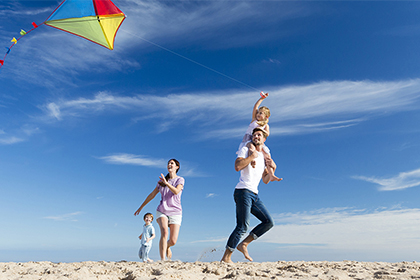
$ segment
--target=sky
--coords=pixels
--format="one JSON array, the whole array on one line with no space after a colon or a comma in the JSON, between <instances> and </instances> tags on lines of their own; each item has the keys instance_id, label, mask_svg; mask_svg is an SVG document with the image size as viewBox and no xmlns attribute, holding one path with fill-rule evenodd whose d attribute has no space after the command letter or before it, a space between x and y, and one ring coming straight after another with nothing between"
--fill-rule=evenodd
<instances>
[{"instance_id":1,"label":"sky","mask_svg":"<svg viewBox=\"0 0 420 280\"><path fill-rule=\"evenodd\" d=\"M275 220L275 227L250 245L249 252L256 262L285 260L324 261L419 261L420 241L420 70L420 1L167 1L114 0L127 17L117 34L112 51L77 36L43 25L26 35L11 49L0 72L0 262L52 261L59 262L139 260L137 255L143 220L133 214L155 186L169 159L176 158L182 163L179 175L186 179L182 195L183 221L178 242L173 249L173 259L184 261L219 261L228 237L235 226L234 188L240 178L234 167L236 151L250 121L253 106L262 90L270 95L261 103L271 109L270 134L266 142L278 167L276 174L285 180L259 185L260 196ZM0 44L4 53L21 30L30 30L32 21L40 25L61 2L53 0L0 1ZM157 233L150 255L152 259L158 260L158 225L154 222ZM155 212L160 199L156 196L141 213ZM234 252L233 261L245 261L241 253ZM253 217L251 227L259 223Z\"/></svg>"}]
</instances>

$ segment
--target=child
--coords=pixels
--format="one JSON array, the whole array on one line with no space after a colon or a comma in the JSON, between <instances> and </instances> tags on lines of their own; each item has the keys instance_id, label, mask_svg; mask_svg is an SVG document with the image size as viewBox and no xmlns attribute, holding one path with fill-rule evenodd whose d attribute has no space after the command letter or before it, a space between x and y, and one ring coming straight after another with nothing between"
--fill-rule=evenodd
<instances>
[{"instance_id":1,"label":"child","mask_svg":"<svg viewBox=\"0 0 420 280\"><path fill-rule=\"evenodd\" d=\"M250 147L250 145L253 145L251 141L252 137L252 132L254 128L259 127L261 128L269 135L270 132L268 123L270 115L270 111L267 107L263 106L259 108L259 106L266 97L268 97L268 93L261 92L261 98L255 103L252 114L252 120L248 127L248 128L239 147L238 151L245 146ZM267 166L268 172L270 177L270 181L280 181L283 179L275 176L273 166ZM263 148L264 159L268 159L271 157L269 148L265 144ZM255 163L254 161L250 163L254 167Z\"/></svg>"},{"instance_id":2,"label":"child","mask_svg":"<svg viewBox=\"0 0 420 280\"><path fill-rule=\"evenodd\" d=\"M153 214L147 212L144 216L145 225L143 227L143 233L138 237L141 241L141 246L139 252L139 258L144 262L153 262L152 260L148 258L148 255L150 251L152 245L152 241L155 237L155 230L152 224L151 224L153 220Z\"/></svg>"}]
</instances>

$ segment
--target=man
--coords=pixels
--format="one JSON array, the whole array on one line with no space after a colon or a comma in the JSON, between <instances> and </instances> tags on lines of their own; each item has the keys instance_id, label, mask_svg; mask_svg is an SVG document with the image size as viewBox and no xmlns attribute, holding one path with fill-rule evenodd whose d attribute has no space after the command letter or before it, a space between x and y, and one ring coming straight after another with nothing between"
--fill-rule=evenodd
<instances>
[{"instance_id":1,"label":"man","mask_svg":"<svg viewBox=\"0 0 420 280\"><path fill-rule=\"evenodd\" d=\"M266 232L274 226L273 220L263 203L258 197L258 187L261 177L265 184L269 184L269 174L265 165L272 165L275 169L276 167L273 161L269 162L265 162L262 149L267 136L264 130L260 128L254 128L252 135L252 144L249 148L245 146L239 152L235 164L235 171L241 171L239 182L235 188L234 197L236 205L236 227L229 237L224 255L222 259L223 262L232 263L231 257L235 248L244 254L246 259L253 261L248 252L247 248L250 243L260 237ZM241 238L247 231L249 226L250 214L252 214L261 221L239 245L238 244ZM250 164L253 160L256 166Z\"/></svg>"}]
</instances>

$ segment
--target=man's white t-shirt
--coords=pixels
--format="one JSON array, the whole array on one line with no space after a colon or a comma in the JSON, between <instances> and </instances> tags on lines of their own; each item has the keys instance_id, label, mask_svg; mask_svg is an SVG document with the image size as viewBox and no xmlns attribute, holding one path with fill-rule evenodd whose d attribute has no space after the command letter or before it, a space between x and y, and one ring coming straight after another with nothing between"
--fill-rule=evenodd
<instances>
[{"instance_id":1,"label":"man's white t-shirt","mask_svg":"<svg viewBox=\"0 0 420 280\"><path fill-rule=\"evenodd\" d=\"M258 195L258 187L259 183L262 178L262 175L265 169L265 165L264 156L262 152L256 152L258 153L258 157L255 159L256 163L255 169L250 164L240 171L240 178L238 183L235 188L238 189L248 189ZM237 157L246 158L248 157L248 149L246 146L239 149Z\"/></svg>"}]
</instances>

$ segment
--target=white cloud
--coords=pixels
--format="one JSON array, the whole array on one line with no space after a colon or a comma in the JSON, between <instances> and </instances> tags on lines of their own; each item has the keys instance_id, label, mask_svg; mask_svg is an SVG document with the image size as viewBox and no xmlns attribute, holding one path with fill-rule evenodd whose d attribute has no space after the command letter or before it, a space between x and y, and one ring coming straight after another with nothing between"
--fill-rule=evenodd
<instances>
[{"instance_id":1,"label":"white cloud","mask_svg":"<svg viewBox=\"0 0 420 280\"><path fill-rule=\"evenodd\" d=\"M78 220L73 217L78 216L82 214L82 212L78 212L80 211L76 212L61 215L55 216L48 216L43 218L46 219L50 219L56 221L68 221L77 222Z\"/></svg>"},{"instance_id":2,"label":"white cloud","mask_svg":"<svg viewBox=\"0 0 420 280\"><path fill-rule=\"evenodd\" d=\"M101 157L98 158L108 163L115 164L123 164L145 166L163 168L165 168L167 164L167 160L159 159L154 159L146 157L147 156L129 154L123 153L118 153L120 154L115 154L107 156Z\"/></svg>"},{"instance_id":3,"label":"white cloud","mask_svg":"<svg viewBox=\"0 0 420 280\"><path fill-rule=\"evenodd\" d=\"M283 247L294 246L318 246L339 252L351 252L358 251L360 256L364 253L376 252L377 255L382 251L398 251L398 255L403 255L404 252L418 252L420 248L419 238L420 232L418 225L420 221L420 209L382 209L374 211L368 211L364 209L340 208L335 208L331 209L322 209L310 212L287 213L275 215L276 226L262 237L260 241L278 244Z\"/></svg>"},{"instance_id":4,"label":"white cloud","mask_svg":"<svg viewBox=\"0 0 420 280\"><path fill-rule=\"evenodd\" d=\"M321 82L308 85L293 85L268 89L270 94L263 104L269 107L272 114L270 121L272 135L298 134L319 132L349 127L367 120L367 115L373 117L381 114L414 109L418 108L420 85L420 79L392 82L352 81ZM63 99L48 103L41 108L45 111L45 116L59 120L76 116L99 115L111 112L118 114L130 114L134 120L138 119L154 121L158 120L160 124L167 124L162 127L157 125L157 130L161 132L168 129L176 124L188 125L194 123L196 128L205 130L205 134L199 133L201 137L212 138L218 137L225 138L237 138L243 134L249 121L253 105L258 97L255 92L245 91L224 91L222 92L205 92L172 94L164 96L159 96L142 94L131 96L120 96L107 92L100 92L91 98ZM158 113L154 108L160 107Z\"/></svg>"},{"instance_id":5,"label":"white cloud","mask_svg":"<svg viewBox=\"0 0 420 280\"><path fill-rule=\"evenodd\" d=\"M353 178L377 184L379 185L378 189L381 191L385 191L402 190L408 188L415 187L420 185L420 169L400 173L396 176L388 178L381 178L361 176L353 176Z\"/></svg>"},{"instance_id":6,"label":"white cloud","mask_svg":"<svg viewBox=\"0 0 420 280\"><path fill-rule=\"evenodd\" d=\"M216 243L222 242L226 242L228 238L229 237L216 237L211 239L199 240L191 241L191 243L209 243L218 242Z\"/></svg>"},{"instance_id":7,"label":"white cloud","mask_svg":"<svg viewBox=\"0 0 420 280\"><path fill-rule=\"evenodd\" d=\"M159 168L165 168L166 170L168 160L164 159L157 159L151 158L147 156L142 155L138 155L123 153L116 153L118 154L107 155L109 156L97 157L97 158L111 164L130 165L134 165L150 167ZM196 170L196 167L191 167L193 164L181 162L181 168L178 174L184 177L209 177L205 173Z\"/></svg>"},{"instance_id":8,"label":"white cloud","mask_svg":"<svg viewBox=\"0 0 420 280\"><path fill-rule=\"evenodd\" d=\"M25 141L24 139L18 137L12 136L4 138L0 138L0 144L5 145L9 145L19 143Z\"/></svg>"},{"instance_id":9,"label":"white cloud","mask_svg":"<svg viewBox=\"0 0 420 280\"><path fill-rule=\"evenodd\" d=\"M206 193L206 198L213 198L217 196L218 196L218 194L212 193L208 193L207 195Z\"/></svg>"},{"instance_id":10,"label":"white cloud","mask_svg":"<svg viewBox=\"0 0 420 280\"><path fill-rule=\"evenodd\" d=\"M271 58L267 59L262 61L265 63L276 64L281 64L281 62L279 60Z\"/></svg>"},{"instance_id":11,"label":"white cloud","mask_svg":"<svg viewBox=\"0 0 420 280\"><path fill-rule=\"evenodd\" d=\"M286 20L308 16L318 12L314 7L308 8L298 3L290 3L274 2L269 5L262 5L258 2L248 1L181 1L168 3L164 1L140 1L132 0L121 3L120 9L127 11L128 17L122 28L122 33L125 29L130 36L126 36L122 39L123 43L127 41L133 42L133 36L147 39L159 43L164 40L168 44L190 44L198 41L205 42L206 48L225 48L259 44L264 41L271 41L274 36L277 38L293 32L285 29L277 28L278 24ZM265 26L260 28L260 18L264 18ZM246 26L252 26L244 32L237 32ZM144 43L140 40L137 45ZM142 20L129 20L133 18Z\"/></svg>"},{"instance_id":12,"label":"white cloud","mask_svg":"<svg viewBox=\"0 0 420 280\"><path fill-rule=\"evenodd\" d=\"M57 120L61 120L60 112L60 108L54 103L50 103L46 105L47 108L50 114L50 116L51 116L57 119Z\"/></svg>"},{"instance_id":13,"label":"white cloud","mask_svg":"<svg viewBox=\"0 0 420 280\"><path fill-rule=\"evenodd\" d=\"M15 15L20 16L28 16L26 15L32 16L45 13L50 13L52 12L54 8L50 7L41 8L37 9L34 9L34 7L27 8L21 7L23 6L19 3L14 3L14 1L9 4L11 5L0 5L0 15L5 16Z\"/></svg>"},{"instance_id":14,"label":"white cloud","mask_svg":"<svg viewBox=\"0 0 420 280\"><path fill-rule=\"evenodd\" d=\"M11 133L8 133L3 130L0 130L0 136L1 134L0 141L0 145L10 145L26 141L28 137L28 136L32 136L34 134L40 132L39 128L31 125L24 125L20 128L15 130Z\"/></svg>"},{"instance_id":15,"label":"white cloud","mask_svg":"<svg viewBox=\"0 0 420 280\"><path fill-rule=\"evenodd\" d=\"M139 68L141 64L130 55L132 51L139 52L145 51L152 45L148 41L153 42L154 46L161 45L171 48L179 44L191 46L198 43L207 48L221 48L238 47L258 44L295 32L289 29L277 28L277 24L289 19L303 17L316 13L316 9L310 9L295 3L274 3L276 9L267 5L260 5L256 2L230 1L143 1L129 0L118 3L118 7L126 13L127 17L116 36L115 48L112 52L91 42L47 26L37 28L31 36L25 37L25 43L19 46L21 54L14 57L16 67L9 67L8 74L11 79L17 80L24 78L28 81L49 88L68 86L77 87L77 77L88 72L97 72L123 71L128 68ZM47 7L36 9L24 7L17 5L0 10L0 15L6 12L9 21L25 16L30 16L39 14L41 19L46 19L40 14L44 13L46 18L55 7L53 3ZM37 58L36 65L37 71L33 71L33 57ZM264 27L258 24L261 18L264 18ZM246 29L245 25L249 25L253 28ZM237 32L245 28L247 32Z\"/></svg>"}]
</instances>

